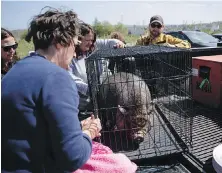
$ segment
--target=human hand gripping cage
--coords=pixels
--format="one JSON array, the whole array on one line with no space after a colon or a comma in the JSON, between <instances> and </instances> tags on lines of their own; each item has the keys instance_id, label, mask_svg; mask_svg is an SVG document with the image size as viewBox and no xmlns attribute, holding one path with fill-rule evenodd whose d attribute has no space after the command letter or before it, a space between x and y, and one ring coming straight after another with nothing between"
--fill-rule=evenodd
<instances>
[{"instance_id":1,"label":"human hand gripping cage","mask_svg":"<svg viewBox=\"0 0 222 173\"><path fill-rule=\"evenodd\" d=\"M102 122L101 142L110 147L113 151L122 152L128 151L137 153L131 153L130 157L139 156L150 157L153 155L160 155L164 153L159 151L176 151L178 148L174 146L176 139L170 136L168 126L173 126L174 132L181 136L182 140L187 144L191 141L190 117L185 113L189 106L189 100L191 93L190 81L192 67L191 66L192 59L188 50L157 45L152 45L148 46L137 46L120 49L105 49L98 50L91 54L86 60L87 72L89 88L94 108L94 113L98 115ZM114 71L110 72L108 65L111 60L116 62ZM101 67L101 62L106 62L105 66ZM157 105L160 109L156 109ZM162 114L158 112L161 110Z\"/></svg>"}]
</instances>

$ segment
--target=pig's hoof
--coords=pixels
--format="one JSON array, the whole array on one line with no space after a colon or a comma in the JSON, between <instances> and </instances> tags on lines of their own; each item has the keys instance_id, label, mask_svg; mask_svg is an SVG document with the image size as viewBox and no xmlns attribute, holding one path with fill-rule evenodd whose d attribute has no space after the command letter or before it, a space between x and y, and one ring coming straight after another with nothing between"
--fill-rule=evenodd
<instances>
[{"instance_id":1,"label":"pig's hoof","mask_svg":"<svg viewBox=\"0 0 222 173\"><path fill-rule=\"evenodd\" d=\"M139 136L135 138L135 142L138 144L142 143L144 140L144 138L140 136Z\"/></svg>"}]
</instances>

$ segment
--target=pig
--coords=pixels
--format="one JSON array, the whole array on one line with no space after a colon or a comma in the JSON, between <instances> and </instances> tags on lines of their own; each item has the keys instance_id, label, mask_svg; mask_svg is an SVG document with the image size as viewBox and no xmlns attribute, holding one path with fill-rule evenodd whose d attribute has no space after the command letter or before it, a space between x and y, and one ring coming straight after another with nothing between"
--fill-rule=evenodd
<instances>
[{"instance_id":1,"label":"pig","mask_svg":"<svg viewBox=\"0 0 222 173\"><path fill-rule=\"evenodd\" d=\"M144 141L144 138L148 131L151 129L153 118L151 114L153 109L153 104L151 99L151 95L148 87L144 81L140 77L130 73L123 72L119 72L109 76L104 80L100 86L100 90L99 95L100 102L99 102L101 110L103 110L103 114L101 118L102 125L104 131L117 130L121 131L127 130L127 137L128 137L138 144Z\"/></svg>"}]
</instances>

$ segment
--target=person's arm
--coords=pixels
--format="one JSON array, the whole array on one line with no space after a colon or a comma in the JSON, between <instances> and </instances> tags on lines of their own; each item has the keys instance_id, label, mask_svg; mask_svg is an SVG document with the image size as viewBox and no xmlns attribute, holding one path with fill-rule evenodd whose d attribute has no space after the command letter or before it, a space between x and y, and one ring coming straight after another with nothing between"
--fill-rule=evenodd
<instances>
[{"instance_id":1,"label":"person's arm","mask_svg":"<svg viewBox=\"0 0 222 173\"><path fill-rule=\"evenodd\" d=\"M142 36L141 35L139 39L137 39L136 44L137 45L144 45Z\"/></svg>"},{"instance_id":2,"label":"person's arm","mask_svg":"<svg viewBox=\"0 0 222 173\"><path fill-rule=\"evenodd\" d=\"M107 41L106 43L107 39L96 39L95 46L97 50L107 48Z\"/></svg>"},{"instance_id":3,"label":"person's arm","mask_svg":"<svg viewBox=\"0 0 222 173\"><path fill-rule=\"evenodd\" d=\"M78 92L79 92L84 95L87 96L89 96L89 91L88 84L83 81L84 80L79 77L75 76L72 72L73 71L68 71L69 74L74 81L75 81Z\"/></svg>"},{"instance_id":4,"label":"person's arm","mask_svg":"<svg viewBox=\"0 0 222 173\"><path fill-rule=\"evenodd\" d=\"M168 43L172 45L175 45L175 47L184 48L190 48L191 46L189 42L178 38L174 37L170 35L167 35Z\"/></svg>"},{"instance_id":5,"label":"person's arm","mask_svg":"<svg viewBox=\"0 0 222 173\"><path fill-rule=\"evenodd\" d=\"M150 35L149 31L148 33L147 31L144 35L140 35L140 38L137 40L136 45L145 46L146 46L149 41Z\"/></svg>"},{"instance_id":6,"label":"person's arm","mask_svg":"<svg viewBox=\"0 0 222 173\"><path fill-rule=\"evenodd\" d=\"M76 86L74 81L70 77L66 71L62 71L60 72L54 73L48 76L46 80L42 89L43 109L44 116L47 122L48 127L49 131L53 154L56 161L56 165L59 170L72 172L76 170L86 163L90 156L92 151L92 142L89 136L83 133L80 124L78 117L78 110L79 98Z\"/></svg>"}]
</instances>

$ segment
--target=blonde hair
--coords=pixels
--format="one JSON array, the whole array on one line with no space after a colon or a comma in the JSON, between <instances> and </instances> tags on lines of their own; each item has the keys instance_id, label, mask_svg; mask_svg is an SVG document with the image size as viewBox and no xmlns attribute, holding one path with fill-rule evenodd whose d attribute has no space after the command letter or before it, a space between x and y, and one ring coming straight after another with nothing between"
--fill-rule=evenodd
<instances>
[{"instance_id":1,"label":"blonde hair","mask_svg":"<svg viewBox=\"0 0 222 173\"><path fill-rule=\"evenodd\" d=\"M113 39L117 39L125 43L124 36L119 32L113 32L110 34L110 38Z\"/></svg>"}]
</instances>

